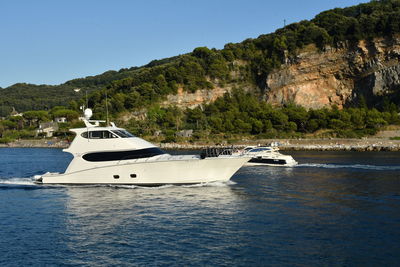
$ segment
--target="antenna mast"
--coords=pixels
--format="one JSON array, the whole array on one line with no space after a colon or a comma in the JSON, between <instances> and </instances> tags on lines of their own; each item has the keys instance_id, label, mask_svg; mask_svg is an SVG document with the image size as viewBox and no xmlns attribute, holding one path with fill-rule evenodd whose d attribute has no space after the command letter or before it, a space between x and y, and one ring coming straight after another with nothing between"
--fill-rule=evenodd
<instances>
[{"instance_id":1,"label":"antenna mast","mask_svg":"<svg viewBox=\"0 0 400 267\"><path fill-rule=\"evenodd\" d=\"M105 90L106 104L106 126L110 125L109 124L109 120L108 109L108 103L107 90Z\"/></svg>"},{"instance_id":2,"label":"antenna mast","mask_svg":"<svg viewBox=\"0 0 400 267\"><path fill-rule=\"evenodd\" d=\"M87 109L88 107L88 103L87 90L85 90L86 104Z\"/></svg>"}]
</instances>

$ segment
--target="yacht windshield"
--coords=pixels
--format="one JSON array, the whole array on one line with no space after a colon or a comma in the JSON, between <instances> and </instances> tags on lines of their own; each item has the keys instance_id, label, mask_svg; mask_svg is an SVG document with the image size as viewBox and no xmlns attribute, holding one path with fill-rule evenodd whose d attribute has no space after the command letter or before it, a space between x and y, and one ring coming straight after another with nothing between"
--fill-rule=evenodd
<instances>
[{"instance_id":1,"label":"yacht windshield","mask_svg":"<svg viewBox=\"0 0 400 267\"><path fill-rule=\"evenodd\" d=\"M134 135L125 130L113 130L111 131L119 136L119 137L124 138L135 137Z\"/></svg>"}]
</instances>

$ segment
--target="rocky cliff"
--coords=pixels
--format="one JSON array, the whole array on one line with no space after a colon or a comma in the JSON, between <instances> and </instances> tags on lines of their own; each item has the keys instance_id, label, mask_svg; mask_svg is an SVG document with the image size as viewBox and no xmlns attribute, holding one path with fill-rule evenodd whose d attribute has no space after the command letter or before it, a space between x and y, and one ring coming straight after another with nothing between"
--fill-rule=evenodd
<instances>
[{"instance_id":1,"label":"rocky cliff","mask_svg":"<svg viewBox=\"0 0 400 267\"><path fill-rule=\"evenodd\" d=\"M231 86L221 87L216 86L213 90L207 89L197 90L196 92L192 93L184 91L182 87L178 88L178 91L176 95L168 95L166 100L162 102L162 106L174 105L180 108L194 108L201 104L207 104L214 101L218 98L223 96L226 92L230 92Z\"/></svg>"},{"instance_id":2,"label":"rocky cliff","mask_svg":"<svg viewBox=\"0 0 400 267\"><path fill-rule=\"evenodd\" d=\"M177 95L168 95L162 106L175 105L182 108L191 108L212 102L226 92L230 92L233 87L239 87L247 91L264 92L262 98L273 105L279 106L289 103L294 103L304 107L316 109L335 105L341 108L357 102L362 94L370 105L381 102L383 95L393 99L400 94L400 35L392 38L379 38L368 41L364 40L356 43L346 42L341 43L336 47L327 47L322 51L313 45L306 46L293 57L287 57L279 69L270 72L261 88L248 84L242 85L230 84L224 87L216 86L212 90L204 89L191 93L179 88ZM234 76L241 75L233 72ZM246 64L241 61L241 65Z\"/></svg>"},{"instance_id":3,"label":"rocky cliff","mask_svg":"<svg viewBox=\"0 0 400 267\"><path fill-rule=\"evenodd\" d=\"M274 105L280 105L290 102L309 108L319 108L336 105L340 108L357 101L362 94L372 105L384 96L393 97L399 94L400 56L400 36L391 38L383 38L360 42L353 44L349 42L341 43L338 48L326 47L323 52L311 45L302 50L294 57L286 59L286 63L282 65L280 69L275 70L268 75L265 81L265 95L268 102Z\"/></svg>"}]
</instances>

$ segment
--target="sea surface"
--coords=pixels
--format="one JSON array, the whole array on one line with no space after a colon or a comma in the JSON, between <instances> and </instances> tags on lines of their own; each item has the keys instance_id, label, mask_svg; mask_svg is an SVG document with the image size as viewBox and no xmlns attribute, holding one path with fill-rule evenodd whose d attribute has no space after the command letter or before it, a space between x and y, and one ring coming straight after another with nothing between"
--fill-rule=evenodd
<instances>
[{"instance_id":1,"label":"sea surface","mask_svg":"<svg viewBox=\"0 0 400 267\"><path fill-rule=\"evenodd\" d=\"M215 183L191 186L165 186L150 188L131 186L46 186L33 184L31 176L47 172L64 171L72 157L58 149L37 149L0 148L0 266L349 266L400 266L400 152L289 152L300 164L293 168L260 166L244 167L237 172L229 183Z\"/></svg>"}]
</instances>

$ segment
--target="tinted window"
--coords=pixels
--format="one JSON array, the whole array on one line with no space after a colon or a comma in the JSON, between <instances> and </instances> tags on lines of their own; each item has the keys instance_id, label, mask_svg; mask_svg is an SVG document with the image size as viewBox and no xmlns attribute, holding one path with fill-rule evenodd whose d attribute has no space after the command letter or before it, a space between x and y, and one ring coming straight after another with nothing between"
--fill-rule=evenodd
<instances>
[{"instance_id":1,"label":"tinted window","mask_svg":"<svg viewBox=\"0 0 400 267\"><path fill-rule=\"evenodd\" d=\"M134 135L125 130L112 130L112 132L123 138L135 137Z\"/></svg>"},{"instance_id":2,"label":"tinted window","mask_svg":"<svg viewBox=\"0 0 400 267\"><path fill-rule=\"evenodd\" d=\"M93 131L89 132L89 137L92 139L101 139L103 135L102 132L103 131Z\"/></svg>"},{"instance_id":3,"label":"tinted window","mask_svg":"<svg viewBox=\"0 0 400 267\"><path fill-rule=\"evenodd\" d=\"M118 138L116 134L109 132L111 131L88 131L90 132L85 132L81 134L82 137L87 138L88 138L88 134L90 139L103 139L114 138Z\"/></svg>"},{"instance_id":4,"label":"tinted window","mask_svg":"<svg viewBox=\"0 0 400 267\"><path fill-rule=\"evenodd\" d=\"M138 150L110 152L103 152L89 153L84 155L83 158L84 160L93 162L106 161L114 161L125 160L152 157L158 155L165 154L165 152L160 149L156 147L151 148L141 149Z\"/></svg>"},{"instance_id":5,"label":"tinted window","mask_svg":"<svg viewBox=\"0 0 400 267\"><path fill-rule=\"evenodd\" d=\"M115 136L115 134L110 132L111 131L103 131L103 138L118 138L116 134Z\"/></svg>"}]
</instances>

